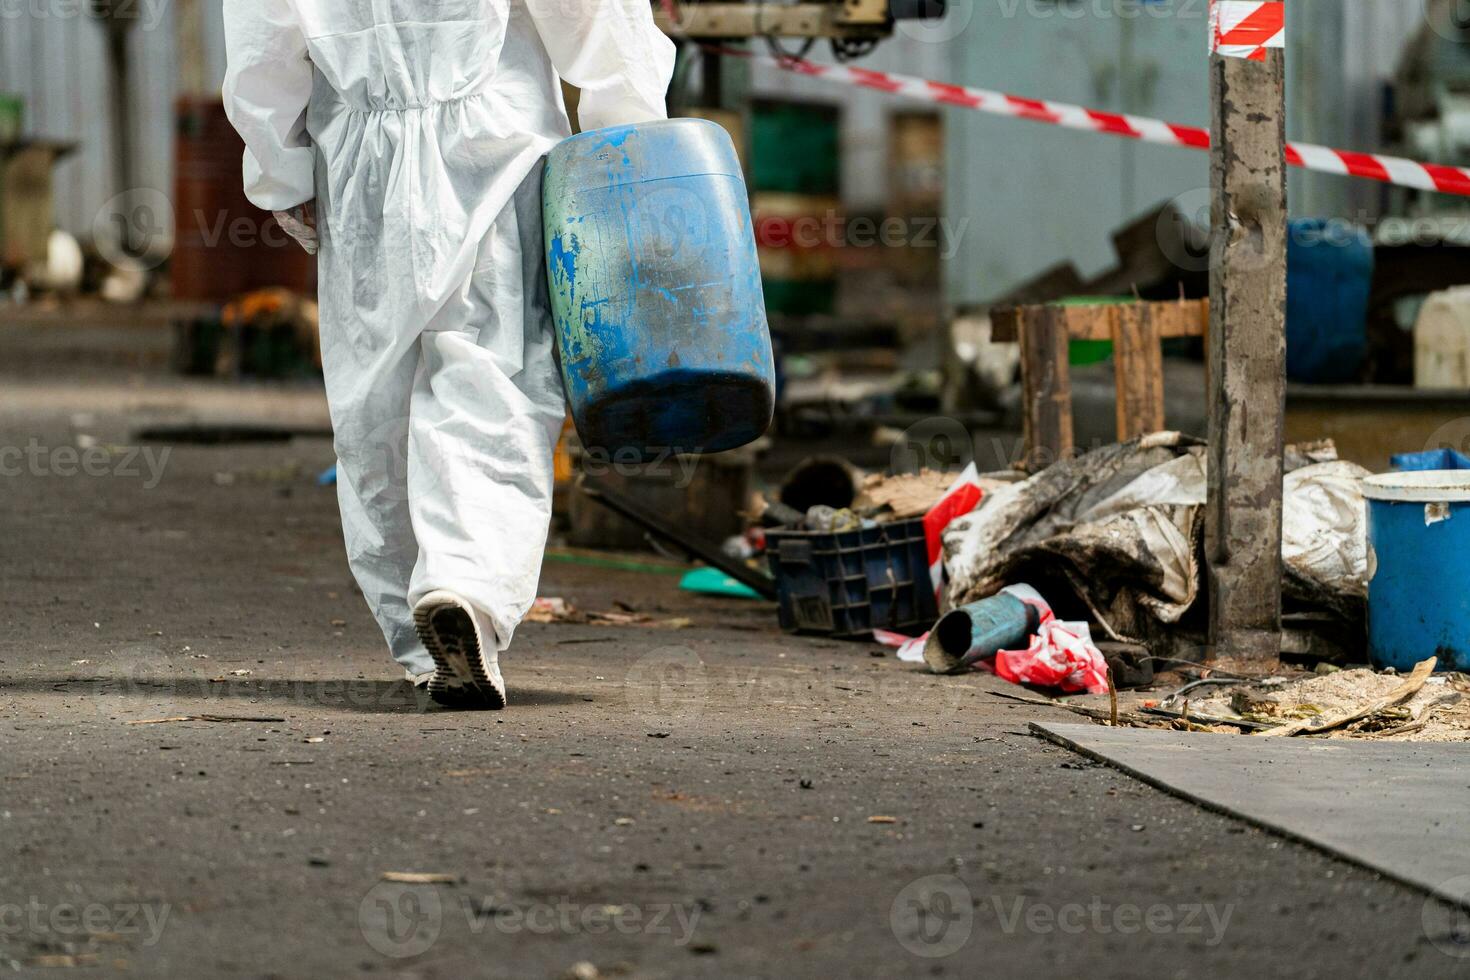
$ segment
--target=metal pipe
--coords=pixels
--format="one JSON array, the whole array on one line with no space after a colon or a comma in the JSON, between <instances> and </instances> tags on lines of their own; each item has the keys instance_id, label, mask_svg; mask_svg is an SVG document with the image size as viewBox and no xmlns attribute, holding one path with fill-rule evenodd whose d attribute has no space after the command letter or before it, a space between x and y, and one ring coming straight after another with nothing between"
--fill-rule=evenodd
<instances>
[{"instance_id":1,"label":"metal pipe","mask_svg":"<svg viewBox=\"0 0 1470 980\"><path fill-rule=\"evenodd\" d=\"M923 650L926 662L933 673L946 674L962 673L980 661L994 657L1001 650L1024 648L1040 625L1040 614L1035 607L1010 594L1002 593L952 611L940 619L931 632Z\"/></svg>"}]
</instances>

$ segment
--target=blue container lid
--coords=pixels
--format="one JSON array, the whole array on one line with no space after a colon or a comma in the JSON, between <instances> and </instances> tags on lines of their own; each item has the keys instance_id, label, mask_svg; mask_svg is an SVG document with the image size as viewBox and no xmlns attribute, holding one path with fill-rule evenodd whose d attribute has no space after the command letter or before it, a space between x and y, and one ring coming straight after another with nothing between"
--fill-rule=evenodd
<instances>
[{"instance_id":1,"label":"blue container lid","mask_svg":"<svg viewBox=\"0 0 1470 980\"><path fill-rule=\"evenodd\" d=\"M597 189L680 177L723 176L743 180L742 167L729 133L716 123L696 118L675 118L587 131L562 141L549 151L547 167L561 186L576 189Z\"/></svg>"},{"instance_id":2,"label":"blue container lid","mask_svg":"<svg viewBox=\"0 0 1470 980\"><path fill-rule=\"evenodd\" d=\"M1362 488L1365 498L1376 501L1414 503L1470 502L1470 471L1458 470L1427 470L1389 473L1362 478Z\"/></svg>"}]
</instances>

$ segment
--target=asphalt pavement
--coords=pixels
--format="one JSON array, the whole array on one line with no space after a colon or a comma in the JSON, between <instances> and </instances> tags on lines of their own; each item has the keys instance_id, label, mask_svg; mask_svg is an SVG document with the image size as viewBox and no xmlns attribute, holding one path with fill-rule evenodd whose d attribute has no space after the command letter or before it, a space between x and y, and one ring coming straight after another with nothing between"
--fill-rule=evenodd
<instances>
[{"instance_id":1,"label":"asphalt pavement","mask_svg":"<svg viewBox=\"0 0 1470 980\"><path fill-rule=\"evenodd\" d=\"M139 442L140 426L250 414L311 429L325 418L312 386L248 389L116 372L62 382L28 371L0 384L0 611L0 970L59 977L71 969L152 977L909 977L1465 977L1470 949L1441 927L1446 909L1425 895L1323 854L1190 805L1027 734L1026 722L1059 713L992 697L1006 685L987 677L935 678L868 645L782 636L768 603L688 596L671 573L613 568L560 556L546 565L541 591L585 609L647 612L659 625L526 624L504 661L512 704L497 714L440 711L402 682L347 571L332 493L314 484L332 454L326 438L208 446Z\"/></svg>"}]
</instances>

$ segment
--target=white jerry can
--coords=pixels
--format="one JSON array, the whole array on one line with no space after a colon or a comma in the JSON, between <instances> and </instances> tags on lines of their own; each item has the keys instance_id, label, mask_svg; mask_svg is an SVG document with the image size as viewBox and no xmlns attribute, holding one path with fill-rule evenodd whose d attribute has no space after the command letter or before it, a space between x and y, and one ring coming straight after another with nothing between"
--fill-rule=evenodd
<instances>
[{"instance_id":1,"label":"white jerry can","mask_svg":"<svg viewBox=\"0 0 1470 980\"><path fill-rule=\"evenodd\" d=\"M1470 286L1462 286L1429 295L1423 306L1414 329L1415 355L1415 387L1433 389L1470 388Z\"/></svg>"}]
</instances>

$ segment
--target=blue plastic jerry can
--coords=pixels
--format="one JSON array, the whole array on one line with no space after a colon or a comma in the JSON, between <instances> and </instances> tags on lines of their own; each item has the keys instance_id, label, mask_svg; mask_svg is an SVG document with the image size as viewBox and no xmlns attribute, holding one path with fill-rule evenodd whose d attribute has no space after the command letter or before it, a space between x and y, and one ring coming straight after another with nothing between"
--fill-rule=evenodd
<instances>
[{"instance_id":1,"label":"blue plastic jerry can","mask_svg":"<svg viewBox=\"0 0 1470 980\"><path fill-rule=\"evenodd\" d=\"M564 380L578 433L585 448L620 458L654 458L669 452L704 453L733 449L757 439L768 428L774 411L774 365L749 204L737 154L727 133L718 125L699 119L676 119L590 131L565 140L550 151L544 173L543 208L550 293Z\"/></svg>"}]
</instances>

